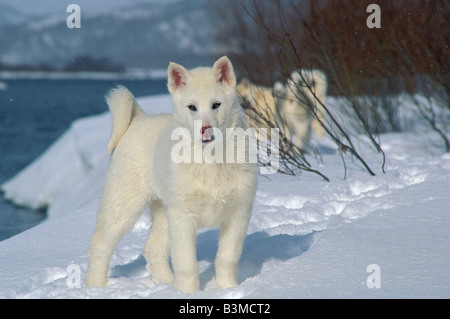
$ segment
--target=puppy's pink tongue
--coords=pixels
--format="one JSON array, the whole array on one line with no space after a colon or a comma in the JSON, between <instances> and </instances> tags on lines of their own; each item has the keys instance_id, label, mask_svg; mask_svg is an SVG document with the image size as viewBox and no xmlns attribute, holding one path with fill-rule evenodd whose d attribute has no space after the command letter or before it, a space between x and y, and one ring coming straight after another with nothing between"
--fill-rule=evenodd
<instances>
[{"instance_id":1,"label":"puppy's pink tongue","mask_svg":"<svg viewBox=\"0 0 450 319\"><path fill-rule=\"evenodd\" d=\"M205 141L209 141L213 139L213 130L212 126L208 125L203 125L201 129L202 140Z\"/></svg>"}]
</instances>

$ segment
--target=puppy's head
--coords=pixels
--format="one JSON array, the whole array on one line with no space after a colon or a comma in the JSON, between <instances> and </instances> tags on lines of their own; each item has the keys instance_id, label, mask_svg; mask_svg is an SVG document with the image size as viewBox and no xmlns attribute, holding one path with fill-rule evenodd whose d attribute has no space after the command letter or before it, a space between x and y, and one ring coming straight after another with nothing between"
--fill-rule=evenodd
<instances>
[{"instance_id":1,"label":"puppy's head","mask_svg":"<svg viewBox=\"0 0 450 319\"><path fill-rule=\"evenodd\" d=\"M203 143L209 143L215 139L212 129L219 129L223 131L227 128L237 127L239 114L239 110L236 93L236 79L231 61L226 57L222 57L215 62L212 68L202 67L187 71L183 66L170 62L168 69L168 89L172 96L174 108L174 118L178 126L186 128L195 136L200 134ZM199 123L200 120L202 125L194 125L194 123ZM194 130L199 130L199 132L194 132Z\"/></svg>"}]
</instances>

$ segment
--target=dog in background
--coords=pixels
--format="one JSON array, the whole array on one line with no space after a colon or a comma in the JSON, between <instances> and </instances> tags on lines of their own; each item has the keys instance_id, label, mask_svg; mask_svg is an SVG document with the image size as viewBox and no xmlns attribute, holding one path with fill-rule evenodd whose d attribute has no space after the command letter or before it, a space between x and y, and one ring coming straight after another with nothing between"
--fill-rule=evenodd
<instances>
[{"instance_id":1,"label":"dog in background","mask_svg":"<svg viewBox=\"0 0 450 319\"><path fill-rule=\"evenodd\" d=\"M279 127L287 140L292 142L292 144L304 152L310 144L312 131L320 139L324 137L324 131L323 126L319 123L325 121L325 111L321 104L326 104L327 79L325 74L320 70L311 70L293 71L285 86L279 82L274 83L273 88L255 85L245 78L241 80L237 86L238 95L245 112L246 120L249 126L257 128L264 127Z\"/></svg>"}]
</instances>

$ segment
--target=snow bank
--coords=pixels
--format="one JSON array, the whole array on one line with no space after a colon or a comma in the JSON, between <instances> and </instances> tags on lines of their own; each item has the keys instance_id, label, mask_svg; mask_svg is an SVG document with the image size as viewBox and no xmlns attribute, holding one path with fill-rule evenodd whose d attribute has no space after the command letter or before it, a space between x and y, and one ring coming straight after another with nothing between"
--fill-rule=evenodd
<instances>
[{"instance_id":1,"label":"snow bank","mask_svg":"<svg viewBox=\"0 0 450 319\"><path fill-rule=\"evenodd\" d=\"M32 207L48 205L50 218L44 223L0 243L0 297L9 298L313 298L450 298L450 195L450 154L441 154L438 138L431 133L382 135L382 143L387 155L386 173L371 177L356 163L348 162L348 179L342 180L343 172L339 154L325 154L320 168L333 180L330 184L311 174L294 177L278 174L260 177L254 208L240 264L239 286L223 291L214 282L214 260L217 247L218 231L206 229L199 232L197 241L200 272L201 291L188 296L165 284L152 282L151 275L146 269L142 249L147 237L151 221L146 213L119 244L111 260L109 288L87 288L85 282L90 237L94 229L97 205L108 160L105 156L110 127L110 115L106 114L79 120L45 153L17 176L3 185L6 196L18 203ZM148 113L170 112L170 96L157 96L139 100ZM378 154L368 160L378 163Z\"/></svg>"},{"instance_id":2,"label":"snow bank","mask_svg":"<svg viewBox=\"0 0 450 319\"><path fill-rule=\"evenodd\" d=\"M111 120L110 113L89 117L75 121L68 130L46 151L37 159L12 179L1 186L5 198L19 205L35 209L49 206L48 215L51 216L75 209L79 206L83 206L85 202L80 202L80 198L84 198L88 195L97 196L96 192L102 184L102 176L108 161L106 154L106 147L111 129ZM158 113L171 112L171 101L169 95L151 97L149 104L146 98L140 100L145 110L152 113ZM86 200L90 201L93 197L87 196ZM79 196L80 191L83 195Z\"/></svg>"}]
</instances>

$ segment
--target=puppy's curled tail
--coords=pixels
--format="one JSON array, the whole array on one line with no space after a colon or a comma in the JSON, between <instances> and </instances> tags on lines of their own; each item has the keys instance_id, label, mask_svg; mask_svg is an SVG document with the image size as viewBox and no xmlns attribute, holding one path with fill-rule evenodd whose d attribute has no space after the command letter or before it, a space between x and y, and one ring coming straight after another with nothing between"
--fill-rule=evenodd
<instances>
[{"instance_id":1,"label":"puppy's curled tail","mask_svg":"<svg viewBox=\"0 0 450 319\"><path fill-rule=\"evenodd\" d=\"M143 111L140 107L131 92L123 86L120 85L113 89L106 95L106 101L109 107L112 117L112 130L108 145L107 154L110 154L117 145L119 141L128 128L133 118Z\"/></svg>"}]
</instances>

